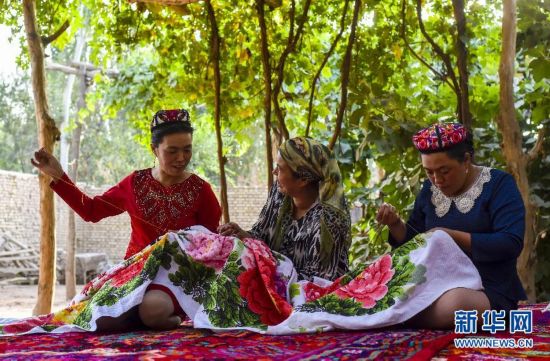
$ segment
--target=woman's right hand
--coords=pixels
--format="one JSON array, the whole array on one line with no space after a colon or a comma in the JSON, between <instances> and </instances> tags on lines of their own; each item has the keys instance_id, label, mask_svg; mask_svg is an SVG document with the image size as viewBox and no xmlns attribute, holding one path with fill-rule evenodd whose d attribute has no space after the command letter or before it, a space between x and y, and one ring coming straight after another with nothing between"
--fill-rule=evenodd
<instances>
[{"instance_id":1,"label":"woman's right hand","mask_svg":"<svg viewBox=\"0 0 550 361\"><path fill-rule=\"evenodd\" d=\"M53 155L48 152L43 148L41 148L34 153L34 158L31 159L31 163L43 173L51 177L56 181L63 176L64 172L59 162Z\"/></svg>"},{"instance_id":2,"label":"woman's right hand","mask_svg":"<svg viewBox=\"0 0 550 361\"><path fill-rule=\"evenodd\" d=\"M397 213L395 207L387 203L383 203L379 209L377 214L376 219L379 224L390 226L390 227L396 225L401 222L401 219Z\"/></svg>"},{"instance_id":3,"label":"woman's right hand","mask_svg":"<svg viewBox=\"0 0 550 361\"><path fill-rule=\"evenodd\" d=\"M223 235L224 236L233 236L237 237L241 239L247 238L251 238L249 233L241 229L239 225L233 222L229 222L227 223L219 226L217 230L219 234Z\"/></svg>"},{"instance_id":4,"label":"woman's right hand","mask_svg":"<svg viewBox=\"0 0 550 361\"><path fill-rule=\"evenodd\" d=\"M402 243L405 239L406 235L406 228L405 224L400 217L396 211L395 207L385 202L379 209L376 218L379 224L387 225L390 233L394 239L398 244Z\"/></svg>"}]
</instances>

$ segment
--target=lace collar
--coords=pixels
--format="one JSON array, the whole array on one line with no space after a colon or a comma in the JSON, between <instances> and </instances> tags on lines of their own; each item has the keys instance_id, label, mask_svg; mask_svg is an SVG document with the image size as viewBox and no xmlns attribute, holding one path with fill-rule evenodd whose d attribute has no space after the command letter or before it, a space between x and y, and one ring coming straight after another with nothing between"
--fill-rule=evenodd
<instances>
[{"instance_id":1,"label":"lace collar","mask_svg":"<svg viewBox=\"0 0 550 361\"><path fill-rule=\"evenodd\" d=\"M432 184L431 189L432 194L431 199L432 204L435 206L435 213L440 218L447 214L453 202L454 202L457 209L464 214L468 213L473 207L477 198L481 195L484 184L491 181L490 168L486 167L482 167L479 175L471 187L459 196L451 197L445 196L441 190Z\"/></svg>"}]
</instances>

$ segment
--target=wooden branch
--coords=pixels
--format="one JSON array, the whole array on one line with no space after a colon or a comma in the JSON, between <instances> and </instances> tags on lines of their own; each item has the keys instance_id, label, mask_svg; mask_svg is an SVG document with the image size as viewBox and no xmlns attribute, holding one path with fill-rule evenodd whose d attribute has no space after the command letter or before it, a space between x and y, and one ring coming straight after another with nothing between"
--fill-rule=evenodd
<instances>
[{"instance_id":1,"label":"wooden branch","mask_svg":"<svg viewBox=\"0 0 550 361\"><path fill-rule=\"evenodd\" d=\"M305 0L305 2L302 14L298 22L298 27L295 34L294 33L294 11L291 12L291 24L287 44L280 57L276 69L277 78L273 88L272 96L275 113L278 119L279 129L285 140L289 138L289 133L284 120L285 118L279 103L279 95L282 85L284 77L284 69L286 61L290 53L295 50L296 45L303 33L305 22L307 21L309 9L311 4L311 0ZM293 1L292 9L294 10L294 1Z\"/></svg>"},{"instance_id":2,"label":"wooden branch","mask_svg":"<svg viewBox=\"0 0 550 361\"><path fill-rule=\"evenodd\" d=\"M282 6L282 0L264 0L265 4L269 6L272 10L274 9Z\"/></svg>"},{"instance_id":3,"label":"wooden branch","mask_svg":"<svg viewBox=\"0 0 550 361\"><path fill-rule=\"evenodd\" d=\"M447 70L447 74L451 79L454 86L454 90L457 97L458 104L460 104L461 95L459 83L458 83L449 55L444 52L439 45L437 45L431 36L427 32L424 26L422 18L422 0L416 0L417 2L416 11L420 30L424 37L430 44L435 53L440 57L445 65Z\"/></svg>"},{"instance_id":4,"label":"wooden branch","mask_svg":"<svg viewBox=\"0 0 550 361\"><path fill-rule=\"evenodd\" d=\"M335 123L336 123L334 132L329 142L328 148L332 150L341 132L342 124L347 105L348 88L351 65L353 47L355 42L356 32L359 14L361 7L361 0L355 0L355 3L353 17L349 39L342 65L341 72L341 76L342 80L341 85L341 98Z\"/></svg>"},{"instance_id":5,"label":"wooden branch","mask_svg":"<svg viewBox=\"0 0 550 361\"><path fill-rule=\"evenodd\" d=\"M41 39L43 46L45 47L54 41L64 33L69 26L70 24L68 20L66 20L55 33L49 36L42 36Z\"/></svg>"},{"instance_id":6,"label":"wooden branch","mask_svg":"<svg viewBox=\"0 0 550 361\"><path fill-rule=\"evenodd\" d=\"M265 4L264 0L256 0L256 7L260 29L261 52L265 92L264 93L264 126L265 130L266 152L268 183L268 192L273 184L273 160L271 134L271 98L272 94L271 83L271 73L270 56L267 37L267 28L265 20Z\"/></svg>"},{"instance_id":7,"label":"wooden branch","mask_svg":"<svg viewBox=\"0 0 550 361\"><path fill-rule=\"evenodd\" d=\"M456 94L456 90L454 86L448 79L446 76L438 71L433 67L413 49L408 40L406 33L406 4L407 0L402 0L401 17L402 21L401 32L401 36L405 43L405 44L414 57L415 57L425 66L430 70L439 78L449 85L449 86Z\"/></svg>"},{"instance_id":8,"label":"wooden branch","mask_svg":"<svg viewBox=\"0 0 550 361\"><path fill-rule=\"evenodd\" d=\"M214 110L214 116L217 144L218 160L220 171L220 195L222 206L224 224L230 221L228 204L227 187L225 168L226 159L223 153L223 142L221 132L221 82L220 59L220 40L218 26L215 12L210 0L205 0L206 7L210 24L211 30L210 44L211 48L211 55L214 67L214 83L215 87Z\"/></svg>"},{"instance_id":9,"label":"wooden branch","mask_svg":"<svg viewBox=\"0 0 550 361\"><path fill-rule=\"evenodd\" d=\"M531 149L527 154L528 162L531 162L535 160L542 154L544 142L546 134L547 129L547 125L545 124L540 130L539 128L537 140Z\"/></svg>"},{"instance_id":10,"label":"wooden branch","mask_svg":"<svg viewBox=\"0 0 550 361\"><path fill-rule=\"evenodd\" d=\"M290 17L289 32L288 41L291 42L294 36L295 18L296 9L296 5L295 0L291 0L291 8L289 16Z\"/></svg>"},{"instance_id":11,"label":"wooden branch","mask_svg":"<svg viewBox=\"0 0 550 361\"><path fill-rule=\"evenodd\" d=\"M313 101L317 83L320 77L321 72L328 61L341 37L345 29L345 21L348 9L349 4L349 0L345 0L344 7L340 23L340 29L338 33L333 41L322 62L319 68L314 77L312 84L308 108L308 117L305 135L307 138L309 135L312 119Z\"/></svg>"}]
</instances>

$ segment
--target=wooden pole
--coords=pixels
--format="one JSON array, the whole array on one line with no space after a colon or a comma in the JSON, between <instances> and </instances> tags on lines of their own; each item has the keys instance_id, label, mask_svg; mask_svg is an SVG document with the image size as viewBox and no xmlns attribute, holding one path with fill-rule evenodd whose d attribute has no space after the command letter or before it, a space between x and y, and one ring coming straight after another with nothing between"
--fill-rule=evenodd
<instances>
[{"instance_id":1,"label":"wooden pole","mask_svg":"<svg viewBox=\"0 0 550 361\"><path fill-rule=\"evenodd\" d=\"M23 0L24 23L30 59L32 86L38 130L39 145L52 154L55 143L59 138L60 133L49 113L47 104L43 46L36 22L35 2L31 0ZM40 233L40 259L39 278L37 302L32 314L46 314L51 312L55 279L56 252L55 237L55 214L53 192L49 187L50 177L39 174L41 232Z\"/></svg>"}]
</instances>

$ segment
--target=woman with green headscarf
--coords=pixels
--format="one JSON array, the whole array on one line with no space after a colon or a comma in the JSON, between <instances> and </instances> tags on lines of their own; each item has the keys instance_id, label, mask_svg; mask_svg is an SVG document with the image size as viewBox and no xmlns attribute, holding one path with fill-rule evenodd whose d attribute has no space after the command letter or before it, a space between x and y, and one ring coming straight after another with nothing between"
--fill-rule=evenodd
<instances>
[{"instance_id":1,"label":"woman with green headscarf","mask_svg":"<svg viewBox=\"0 0 550 361\"><path fill-rule=\"evenodd\" d=\"M343 192L339 168L333 154L327 147L316 141L305 137L298 137L285 141L279 149L275 168L273 172L277 179L270 192L266 203L257 221L249 232L245 232L236 224L231 222L219 227L218 232L223 235L232 235L242 238L254 238L262 240L268 244L270 248L287 256L293 261L300 279L310 279L314 276L332 280L348 272L348 251L350 244L350 218Z\"/></svg>"}]
</instances>

